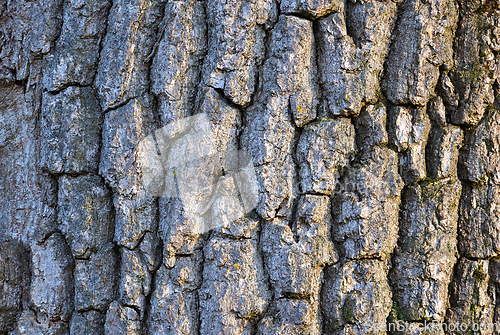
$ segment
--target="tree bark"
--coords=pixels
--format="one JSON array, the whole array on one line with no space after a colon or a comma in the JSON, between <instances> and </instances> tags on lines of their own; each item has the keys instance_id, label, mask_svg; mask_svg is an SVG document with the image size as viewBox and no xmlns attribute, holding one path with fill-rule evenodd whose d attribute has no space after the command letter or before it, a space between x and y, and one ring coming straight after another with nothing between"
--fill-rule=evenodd
<instances>
[{"instance_id":1,"label":"tree bark","mask_svg":"<svg viewBox=\"0 0 500 335\"><path fill-rule=\"evenodd\" d=\"M500 0L478 0L2 0L0 6L0 333L5 335L276 334L500 334L500 261L500 106L499 102Z\"/></svg>"}]
</instances>

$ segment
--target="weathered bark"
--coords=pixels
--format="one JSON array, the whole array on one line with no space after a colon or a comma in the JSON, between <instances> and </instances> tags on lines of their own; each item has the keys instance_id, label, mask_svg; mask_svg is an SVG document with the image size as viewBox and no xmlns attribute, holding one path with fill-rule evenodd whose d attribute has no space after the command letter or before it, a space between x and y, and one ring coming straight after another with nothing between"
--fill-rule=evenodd
<instances>
[{"instance_id":1,"label":"weathered bark","mask_svg":"<svg viewBox=\"0 0 500 335\"><path fill-rule=\"evenodd\" d=\"M4 0L0 2L0 334L4 335L294 334L500 334L500 221L500 0ZM204 155L177 170L168 170L195 151ZM158 153L149 167L144 162L148 142ZM235 158L247 157L251 167L236 179L232 173L244 171ZM448 328L421 329L428 322L444 322ZM498 322L498 329L474 330L474 324L489 325Z\"/></svg>"}]
</instances>

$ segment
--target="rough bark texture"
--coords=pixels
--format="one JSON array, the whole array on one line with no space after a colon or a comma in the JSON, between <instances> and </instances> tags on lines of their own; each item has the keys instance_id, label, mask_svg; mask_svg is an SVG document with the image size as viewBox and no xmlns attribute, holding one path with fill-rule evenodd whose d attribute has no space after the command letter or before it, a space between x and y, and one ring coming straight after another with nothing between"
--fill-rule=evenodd
<instances>
[{"instance_id":1,"label":"rough bark texture","mask_svg":"<svg viewBox=\"0 0 500 335\"><path fill-rule=\"evenodd\" d=\"M0 335L94 335L241 334L248 335L339 334L500 334L500 227L500 0L1 0L0 5ZM221 176L218 203L206 200L214 181L206 161L190 167L198 187L190 193L192 204L179 197L159 197L147 191L139 147L143 139L171 123L202 114L216 137L209 150L248 152L256 172L257 206L237 219L229 218L231 179ZM172 146L172 159L183 159L187 149L179 142ZM443 322L449 327L422 329L428 322ZM474 329L475 324L488 325L498 322L498 329ZM189 213L193 208L207 214L194 219ZM223 159L217 166L225 173L231 169ZM184 135L196 138L198 127Z\"/></svg>"}]
</instances>

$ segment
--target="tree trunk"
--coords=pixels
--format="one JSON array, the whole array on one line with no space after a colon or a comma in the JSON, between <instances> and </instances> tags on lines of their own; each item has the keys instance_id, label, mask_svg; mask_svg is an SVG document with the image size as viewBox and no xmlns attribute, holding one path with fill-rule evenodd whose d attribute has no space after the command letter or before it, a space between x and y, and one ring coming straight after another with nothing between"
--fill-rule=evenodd
<instances>
[{"instance_id":1,"label":"tree trunk","mask_svg":"<svg viewBox=\"0 0 500 335\"><path fill-rule=\"evenodd\" d=\"M500 288L500 109L499 100L500 2L496 0L82 0L1 0L0 13L0 334L86 335L195 334L498 334L492 327L500 320L500 302L494 297Z\"/></svg>"}]
</instances>

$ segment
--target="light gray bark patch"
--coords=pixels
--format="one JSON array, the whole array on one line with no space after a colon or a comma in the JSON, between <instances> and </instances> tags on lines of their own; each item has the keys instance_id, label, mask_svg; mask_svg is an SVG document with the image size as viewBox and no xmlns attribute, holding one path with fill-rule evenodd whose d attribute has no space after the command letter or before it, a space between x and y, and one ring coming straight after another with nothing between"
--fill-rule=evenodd
<instances>
[{"instance_id":1,"label":"light gray bark patch","mask_svg":"<svg viewBox=\"0 0 500 335\"><path fill-rule=\"evenodd\" d=\"M179 120L190 115L193 107L193 101L196 95L196 89L200 76L200 69L206 50L207 34L205 10L202 2L192 0L190 1L168 1L165 6L164 18L160 25L159 40L153 51L155 55L152 61L150 78L151 82L151 92L160 98L159 112L161 121L161 125L165 126L170 122Z\"/></svg>"},{"instance_id":2,"label":"light gray bark patch","mask_svg":"<svg viewBox=\"0 0 500 335\"><path fill-rule=\"evenodd\" d=\"M400 227L398 246L393 257L393 267L389 275L395 299L398 303L399 314L402 320L411 321L435 320L442 321L449 307L448 292L448 287L453 277L453 268L457 260L457 233L458 209L462 186L459 181L449 178L436 181L427 181L405 188L402 196L403 202L401 210Z\"/></svg>"},{"instance_id":3,"label":"light gray bark patch","mask_svg":"<svg viewBox=\"0 0 500 335\"><path fill-rule=\"evenodd\" d=\"M113 1L108 20L107 30L103 41L103 45L100 55L100 59L94 84L104 111L123 105L133 98L140 97L149 89L149 65L148 58L155 43L158 28L162 15L163 6L162 1L142 0L137 1L127 0Z\"/></svg>"},{"instance_id":4,"label":"light gray bark patch","mask_svg":"<svg viewBox=\"0 0 500 335\"><path fill-rule=\"evenodd\" d=\"M310 124L304 127L297 146L297 160L300 168L299 172L301 187L301 191L305 193L319 193L327 195L331 194L337 185L338 180L344 169L348 167L351 159L354 155L356 147L355 138L355 130L350 120L346 118L338 118L336 119L321 119Z\"/></svg>"},{"instance_id":5,"label":"light gray bark patch","mask_svg":"<svg viewBox=\"0 0 500 335\"><path fill-rule=\"evenodd\" d=\"M323 333L336 334L380 334L376 329L385 329L385 323L392 306L391 298L392 296L387 278L387 263L377 260L360 260L337 264L327 269L325 283L321 296L322 311L325 322Z\"/></svg>"},{"instance_id":6,"label":"light gray bark patch","mask_svg":"<svg viewBox=\"0 0 500 335\"><path fill-rule=\"evenodd\" d=\"M99 104L90 87L70 87L56 95L44 92L42 103L41 165L44 169L53 174L67 173L74 174L88 172L93 173L97 172L99 160L99 148L101 140L103 117Z\"/></svg>"},{"instance_id":7,"label":"light gray bark patch","mask_svg":"<svg viewBox=\"0 0 500 335\"><path fill-rule=\"evenodd\" d=\"M45 88L50 91L59 91L71 85L77 85L86 86L91 85L97 70L101 40L105 34L107 17L112 2L108 0L92 0L83 2L78 0L65 0L64 5L63 24L59 38L53 49L44 59L43 77L43 83Z\"/></svg>"},{"instance_id":8,"label":"light gray bark patch","mask_svg":"<svg viewBox=\"0 0 500 335\"><path fill-rule=\"evenodd\" d=\"M264 32L262 26L275 20L276 14L275 2L271 0L252 0L232 1L214 0L207 2L206 7L208 30L208 53L203 64L203 76L202 80L205 85L222 90L231 101L239 105L248 105L255 91L257 67L264 59Z\"/></svg>"},{"instance_id":9,"label":"light gray bark patch","mask_svg":"<svg viewBox=\"0 0 500 335\"><path fill-rule=\"evenodd\" d=\"M64 176L59 179L58 200L58 220L59 228L69 243L72 253L75 258L89 258L91 254L102 249L106 245L113 240L113 226L111 194L102 181L100 177L93 175L83 175L85 176L75 177Z\"/></svg>"},{"instance_id":10,"label":"light gray bark patch","mask_svg":"<svg viewBox=\"0 0 500 335\"><path fill-rule=\"evenodd\" d=\"M396 245L398 237L398 216L401 199L400 194L404 184L398 173L397 154L389 149L376 147L371 152L364 154L359 164L352 167L347 171L342 183L334 193L334 202L333 211L336 223L333 228L333 238L340 244L342 254L349 259L377 258L385 260L390 256Z\"/></svg>"},{"instance_id":11,"label":"light gray bark patch","mask_svg":"<svg viewBox=\"0 0 500 335\"><path fill-rule=\"evenodd\" d=\"M37 313L37 320L46 321L69 321L74 308L73 297L73 275L74 263L67 246L63 238L58 232L49 237L46 241L41 244L33 243L31 250L31 260L33 268L31 283L31 302Z\"/></svg>"},{"instance_id":12,"label":"light gray bark patch","mask_svg":"<svg viewBox=\"0 0 500 335\"><path fill-rule=\"evenodd\" d=\"M402 104L425 105L435 94L434 90L439 78L440 73L439 66L449 70L453 67L453 39L458 19L457 3L453 0L434 0L430 1L412 0L402 2L402 12L398 19L394 32L393 41L386 65L387 73L384 86L388 99L395 104Z\"/></svg>"},{"instance_id":13,"label":"light gray bark patch","mask_svg":"<svg viewBox=\"0 0 500 335\"><path fill-rule=\"evenodd\" d=\"M115 240L118 244L134 249L147 231L151 231L156 224L156 201L153 195L149 194L144 188L142 168L137 159L137 152L140 141L155 129L154 108L152 96L146 95L142 97L133 99L126 105L107 113L104 120L101 156L99 171L113 191L113 202L115 210Z\"/></svg>"},{"instance_id":14,"label":"light gray bark patch","mask_svg":"<svg viewBox=\"0 0 500 335\"><path fill-rule=\"evenodd\" d=\"M358 116L362 106L368 103L375 103L380 97L380 87L379 82L383 68L383 63L387 53L390 40L391 30L396 17L396 4L391 1L372 1L368 2L354 2L345 7L342 3L336 12L319 20L317 25L319 81L322 89L323 97L322 106L325 112L332 116Z\"/></svg>"}]
</instances>

